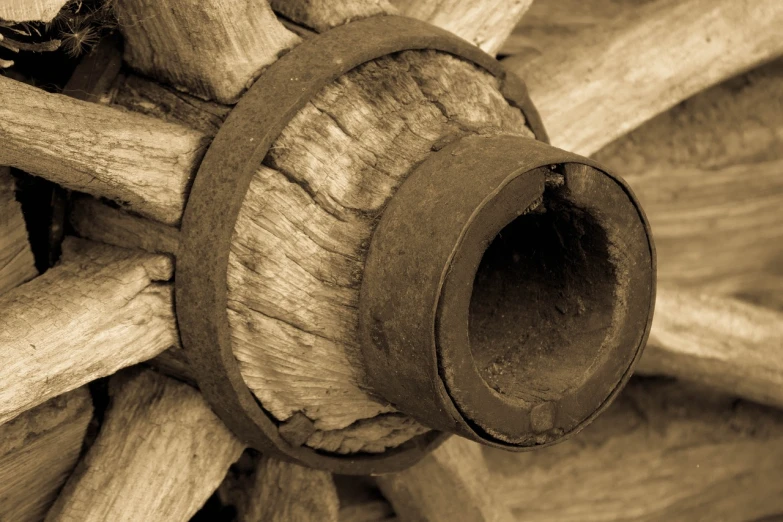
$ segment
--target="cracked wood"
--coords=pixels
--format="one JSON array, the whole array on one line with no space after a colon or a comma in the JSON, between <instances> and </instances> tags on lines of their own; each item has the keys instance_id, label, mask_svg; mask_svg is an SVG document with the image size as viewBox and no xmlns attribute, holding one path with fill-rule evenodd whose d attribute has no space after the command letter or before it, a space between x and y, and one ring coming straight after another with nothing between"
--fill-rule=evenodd
<instances>
[{"instance_id":1,"label":"cracked wood","mask_svg":"<svg viewBox=\"0 0 783 522\"><path fill-rule=\"evenodd\" d=\"M169 257L128 250L70 238L64 243L62 263L31 282L0 296L0 383L0 423L7 421L50 398L74 389L95 379L109 375L121 368L149 359L178 342L172 307L170 286L153 283L171 278L173 267Z\"/></svg>"}]
</instances>

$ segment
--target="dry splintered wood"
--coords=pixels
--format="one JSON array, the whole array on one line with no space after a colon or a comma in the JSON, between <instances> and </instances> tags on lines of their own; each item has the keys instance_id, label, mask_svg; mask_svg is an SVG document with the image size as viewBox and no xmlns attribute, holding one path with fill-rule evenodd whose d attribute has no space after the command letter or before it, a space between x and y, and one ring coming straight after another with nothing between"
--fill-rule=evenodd
<instances>
[{"instance_id":1,"label":"dry splintered wood","mask_svg":"<svg viewBox=\"0 0 783 522\"><path fill-rule=\"evenodd\" d=\"M539 451L513 454L488 448L484 449L496 495L514 514L517 520L593 522L606 521L665 521L720 520L730 522L742 522L783 512L783 415L780 411L680 383L638 379L632 381L613 405L590 426L571 440Z\"/></svg>"},{"instance_id":2,"label":"dry splintered wood","mask_svg":"<svg viewBox=\"0 0 783 522\"><path fill-rule=\"evenodd\" d=\"M0 0L0 20L11 22L51 22L68 0Z\"/></svg>"},{"instance_id":3,"label":"dry splintered wood","mask_svg":"<svg viewBox=\"0 0 783 522\"><path fill-rule=\"evenodd\" d=\"M627 19L598 34L577 34L553 42L538 56L526 55L505 60L505 64L524 78L555 146L587 156L646 121L699 91L783 53L783 42L779 29L783 21L783 10L778 0L659 0L628 11Z\"/></svg>"},{"instance_id":4,"label":"dry splintered wood","mask_svg":"<svg viewBox=\"0 0 783 522\"><path fill-rule=\"evenodd\" d=\"M151 358L178 342L170 286L153 282L170 280L173 270L172 261L166 256L130 250L69 238L64 243L61 264L28 283L0 296L0 397L0 424L49 399L120 369Z\"/></svg>"},{"instance_id":5,"label":"dry splintered wood","mask_svg":"<svg viewBox=\"0 0 783 522\"><path fill-rule=\"evenodd\" d=\"M243 444L234 437L211 410L199 392L191 387L150 370L130 369L113 376L109 384L110 403L98 437L71 477L46 518L47 522L99 522L108 521L183 522L189 520L217 488L232 463L237 460L244 448Z\"/></svg>"},{"instance_id":6,"label":"dry splintered wood","mask_svg":"<svg viewBox=\"0 0 783 522\"><path fill-rule=\"evenodd\" d=\"M719 294L763 294L780 292L781 287L770 283L771 279L783 276L783 175L783 98L780 93L783 76L783 60L779 59L696 95L597 152L593 158L624 176L641 202L654 230L658 260L658 277L662 284L674 284Z\"/></svg>"},{"instance_id":7,"label":"dry splintered wood","mask_svg":"<svg viewBox=\"0 0 783 522\"><path fill-rule=\"evenodd\" d=\"M266 456L251 460L251 468L249 473L233 473L233 466L218 491L223 504L233 505L237 511L236 522L338 522L339 502L336 488L331 474L327 472L303 467Z\"/></svg>"},{"instance_id":8,"label":"dry splintered wood","mask_svg":"<svg viewBox=\"0 0 783 522\"><path fill-rule=\"evenodd\" d=\"M72 189L107 198L142 215L169 224L177 224L180 220L188 187L209 141L207 136L188 127L165 122L147 116L53 94L8 78L0 77L0 140L4 144L0 151L0 164L16 167Z\"/></svg>"},{"instance_id":9,"label":"dry splintered wood","mask_svg":"<svg viewBox=\"0 0 783 522\"><path fill-rule=\"evenodd\" d=\"M0 295L37 275L32 252L28 239L26 224L21 209L21 205L15 200L15 190L16 184L7 167L0 166Z\"/></svg>"},{"instance_id":10,"label":"dry splintered wood","mask_svg":"<svg viewBox=\"0 0 783 522\"><path fill-rule=\"evenodd\" d=\"M83 441L93 410L90 394L85 386L51 399L0 426L0 521L19 522L37 522L41 520L55 499L57 494L76 464L82 448Z\"/></svg>"},{"instance_id":11,"label":"dry splintered wood","mask_svg":"<svg viewBox=\"0 0 783 522\"><path fill-rule=\"evenodd\" d=\"M642 374L675 376L684 380L695 381L765 404L783 408L783 314L736 300L662 288L658 291L654 322L648 345L636 371Z\"/></svg>"},{"instance_id":12,"label":"dry splintered wood","mask_svg":"<svg viewBox=\"0 0 783 522\"><path fill-rule=\"evenodd\" d=\"M322 90L291 122L274 144L268 158L253 179L236 224L229 262L229 316L235 352L246 383L272 415L282 422L300 411L315 423L316 431L307 442L309 446L338 453L379 452L403 442L426 429L371 394L371 384L365 380L357 337L357 303L365 252L377 216L412 167L429 155L432 145L445 136L473 133L511 132L529 136L521 112L508 106L497 89L496 80L474 66L447 55L431 52L406 52L361 66Z\"/></svg>"},{"instance_id":13,"label":"dry splintered wood","mask_svg":"<svg viewBox=\"0 0 783 522\"><path fill-rule=\"evenodd\" d=\"M376 480L381 490L390 502L401 521L433 522L448 521L473 522L512 522L516 519L496 494L497 483L491 480L480 445L458 437L452 437L410 469L397 473L379 476Z\"/></svg>"},{"instance_id":14,"label":"dry splintered wood","mask_svg":"<svg viewBox=\"0 0 783 522\"><path fill-rule=\"evenodd\" d=\"M197 96L225 103L235 103L265 67L277 60L278 56L298 43L299 38L282 26L265 0L236 0L229 2L219 0L117 0L115 4L120 29L125 39L125 62L143 73L161 80Z\"/></svg>"},{"instance_id":15,"label":"dry splintered wood","mask_svg":"<svg viewBox=\"0 0 783 522\"><path fill-rule=\"evenodd\" d=\"M393 4L398 8L401 14L422 20L448 30L479 47L489 54L495 55L534 1L532 0L392 0Z\"/></svg>"}]
</instances>

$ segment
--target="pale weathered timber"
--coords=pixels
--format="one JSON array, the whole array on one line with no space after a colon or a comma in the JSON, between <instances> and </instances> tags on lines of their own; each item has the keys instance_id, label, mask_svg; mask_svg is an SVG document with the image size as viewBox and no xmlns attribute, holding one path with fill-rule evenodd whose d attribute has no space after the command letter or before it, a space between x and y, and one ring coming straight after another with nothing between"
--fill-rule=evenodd
<instances>
[{"instance_id":1,"label":"pale weathered timber","mask_svg":"<svg viewBox=\"0 0 783 522\"><path fill-rule=\"evenodd\" d=\"M231 107L214 102L206 101L143 77L133 74L121 74L116 79L106 98L105 102L148 115L173 123L184 125L198 131L211 138L215 135L230 111Z\"/></svg>"},{"instance_id":2,"label":"pale weathered timber","mask_svg":"<svg viewBox=\"0 0 783 522\"><path fill-rule=\"evenodd\" d=\"M641 202L654 230L659 264L659 282L721 294L772 294L781 289L769 281L783 274L783 175L783 99L779 93L783 80L783 60L777 60L700 93L646 123L634 131L598 151L593 157L623 175Z\"/></svg>"},{"instance_id":3,"label":"pale weathered timber","mask_svg":"<svg viewBox=\"0 0 783 522\"><path fill-rule=\"evenodd\" d=\"M101 242L126 248L134 248L156 253L176 254L179 240L179 229L162 223L137 216L105 203L91 196L76 195L72 197L69 221L75 231L82 237Z\"/></svg>"},{"instance_id":4,"label":"pale weathered timber","mask_svg":"<svg viewBox=\"0 0 783 522\"><path fill-rule=\"evenodd\" d=\"M392 0L393 4L398 8L401 14L423 20L448 30L479 47L491 55L496 54L519 21L530 7L534 0Z\"/></svg>"},{"instance_id":5,"label":"pale weathered timber","mask_svg":"<svg viewBox=\"0 0 783 522\"><path fill-rule=\"evenodd\" d=\"M167 224L177 224L181 216L188 186L209 141L208 137L188 127L164 122L154 118L46 92L31 86L0 76L0 139L3 143L0 153L0 164L14 166L62 185L67 188L110 199L124 207Z\"/></svg>"},{"instance_id":6,"label":"pale weathered timber","mask_svg":"<svg viewBox=\"0 0 783 522\"><path fill-rule=\"evenodd\" d=\"M589 427L569 441L534 452L511 454L491 449L484 450L496 496L513 511L517 520L590 522L607 521L660 521L673 522L699 520L745 521L783 512L783 412L736 399L732 396L712 394L706 389L673 382L634 379L612 406Z\"/></svg>"},{"instance_id":7,"label":"pale weathered timber","mask_svg":"<svg viewBox=\"0 0 783 522\"><path fill-rule=\"evenodd\" d=\"M50 398L76 388L97 378L109 375L124 367L149 359L178 342L172 306L171 286L153 283L170 279L173 269L171 260L166 256L118 248L70 238L63 244L62 264L32 281L0 296L0 402L0 422L5 422Z\"/></svg>"},{"instance_id":8,"label":"pale weathered timber","mask_svg":"<svg viewBox=\"0 0 783 522\"><path fill-rule=\"evenodd\" d=\"M21 209L21 205L15 200L15 190L16 184L7 167L0 166L0 295L22 283L31 279L37 275L32 252L28 240L27 230Z\"/></svg>"},{"instance_id":9,"label":"pale weathered timber","mask_svg":"<svg viewBox=\"0 0 783 522\"><path fill-rule=\"evenodd\" d=\"M749 304L734 299L663 288L658 291L656 314L646 351L636 370L642 374L667 375L698 382L761 403L783 408L783 313Z\"/></svg>"},{"instance_id":10,"label":"pale weathered timber","mask_svg":"<svg viewBox=\"0 0 783 522\"><path fill-rule=\"evenodd\" d=\"M236 355L245 381L268 411L282 422L300 411L313 421L317 430L306 444L343 453L366 451L379 452L407 440L425 429L394 411L392 407L372 395L364 378L357 336L357 302L366 247L378 215L411 168L428 155L434 143L449 135L501 131L530 135L520 111L510 108L498 91L496 80L468 63L434 52L405 52L358 67L321 91L292 121L275 142L268 157L251 184L235 228L228 273L229 317Z\"/></svg>"},{"instance_id":11,"label":"pale weathered timber","mask_svg":"<svg viewBox=\"0 0 783 522\"><path fill-rule=\"evenodd\" d=\"M376 0L368 3L362 0L268 0L275 12L296 23L319 32L323 32L333 27L368 17L389 14L396 14L396 10L389 0Z\"/></svg>"},{"instance_id":12,"label":"pale weathered timber","mask_svg":"<svg viewBox=\"0 0 783 522\"><path fill-rule=\"evenodd\" d=\"M668 0L591 0L587 2L580 0L536 0L502 45L499 54L505 56L513 56L516 60L543 54L551 46L558 46L561 39L574 37L577 33L580 39L591 41L602 38L604 33L615 29L621 24L625 24L634 17L633 11L639 12L639 8L651 3Z\"/></svg>"},{"instance_id":13,"label":"pale weathered timber","mask_svg":"<svg viewBox=\"0 0 783 522\"><path fill-rule=\"evenodd\" d=\"M590 155L601 147L686 98L703 89L783 53L783 40L778 29L783 21L783 8L777 0L660 0L630 11L626 23L617 23L598 37L583 37L579 34L562 39L547 47L539 57L508 58L503 63L526 79L533 100L540 112L554 145L579 154Z\"/></svg>"},{"instance_id":14,"label":"pale weathered timber","mask_svg":"<svg viewBox=\"0 0 783 522\"><path fill-rule=\"evenodd\" d=\"M219 485L229 467L240 455L244 447L226 428L195 389L150 370L131 369L113 376L108 387L111 401L98 437L71 477L46 518L47 522L99 522L108 521L183 522L189 520Z\"/></svg>"},{"instance_id":15,"label":"pale weathered timber","mask_svg":"<svg viewBox=\"0 0 783 522\"><path fill-rule=\"evenodd\" d=\"M376 477L377 483L401 520L428 522L450 521L473 522L510 522L516 519L496 494L497 484L491 480L480 445L458 437L452 437L412 468L398 473Z\"/></svg>"},{"instance_id":16,"label":"pale weathered timber","mask_svg":"<svg viewBox=\"0 0 783 522\"><path fill-rule=\"evenodd\" d=\"M77 462L82 448L83 439L92 415L92 404L90 394L85 386L55 397L0 426L0 520L18 522L36 522L42 519Z\"/></svg>"},{"instance_id":17,"label":"pale weathered timber","mask_svg":"<svg viewBox=\"0 0 783 522\"><path fill-rule=\"evenodd\" d=\"M486 0L479 2L468 0L381 0L366 2L359 0L342 0L338 1L322 0L269 0L272 8L286 18L318 32L323 32L333 27L364 18L386 14L399 14L422 20L450 31L479 47L488 53L494 55L530 6L533 0Z\"/></svg>"},{"instance_id":18,"label":"pale weathered timber","mask_svg":"<svg viewBox=\"0 0 783 522\"><path fill-rule=\"evenodd\" d=\"M0 20L11 22L51 22L68 0L0 0Z\"/></svg>"},{"instance_id":19,"label":"pale weathered timber","mask_svg":"<svg viewBox=\"0 0 783 522\"><path fill-rule=\"evenodd\" d=\"M310 469L269 457L262 457L247 492L248 502L241 511L240 522L291 522L295 521L308 522L338 522L339 503L335 486L331 474L324 471Z\"/></svg>"},{"instance_id":20,"label":"pale weathered timber","mask_svg":"<svg viewBox=\"0 0 783 522\"><path fill-rule=\"evenodd\" d=\"M197 96L225 103L234 103L265 67L274 62L281 53L295 45L300 40L278 21L266 1L241 0L229 2L218 0L118 0L115 5L121 31L125 39L125 60L134 68Z\"/></svg>"}]
</instances>

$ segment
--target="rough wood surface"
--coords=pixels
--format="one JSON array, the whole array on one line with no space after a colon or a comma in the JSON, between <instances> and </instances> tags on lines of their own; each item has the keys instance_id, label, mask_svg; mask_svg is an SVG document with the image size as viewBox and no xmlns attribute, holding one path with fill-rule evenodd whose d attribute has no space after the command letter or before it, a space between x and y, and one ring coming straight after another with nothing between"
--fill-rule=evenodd
<instances>
[{"instance_id":1,"label":"rough wood surface","mask_svg":"<svg viewBox=\"0 0 783 522\"><path fill-rule=\"evenodd\" d=\"M590 41L601 39L606 31L615 30L633 18L633 11L639 12L641 7L660 0L536 0L503 43L499 55L512 56L516 59L541 55L552 46L557 46L561 40L576 37Z\"/></svg>"},{"instance_id":2,"label":"rough wood surface","mask_svg":"<svg viewBox=\"0 0 783 522\"><path fill-rule=\"evenodd\" d=\"M433 144L447 135L504 131L530 136L520 111L510 108L498 91L495 78L456 58L433 52L405 52L358 67L321 91L292 121L275 142L265 164L254 177L235 228L228 270L229 317L236 356L245 380L267 410L282 422L301 411L316 424L317 431L306 444L342 453L361 451L379 452L409 439L424 429L373 395L365 381L357 338L357 303L365 252L377 216L412 167L428 155Z\"/></svg>"},{"instance_id":3,"label":"rough wood surface","mask_svg":"<svg viewBox=\"0 0 783 522\"><path fill-rule=\"evenodd\" d=\"M225 103L234 103L265 66L274 62L279 55L296 44L300 39L285 28L276 18L265 0L236 0L229 2L218 0L118 0L115 6L121 30L125 39L125 60L134 68L197 96Z\"/></svg>"},{"instance_id":4,"label":"rough wood surface","mask_svg":"<svg viewBox=\"0 0 783 522\"><path fill-rule=\"evenodd\" d=\"M333 27L339 26L352 21L379 15L396 13L395 9L388 0L375 0L368 2L361 0L270 0L269 2L275 12L296 23L312 29L318 32L323 32Z\"/></svg>"},{"instance_id":5,"label":"rough wood surface","mask_svg":"<svg viewBox=\"0 0 783 522\"><path fill-rule=\"evenodd\" d=\"M587 155L697 92L783 53L783 42L779 29L783 21L783 7L778 0L660 0L629 11L629 18L623 23L617 23L598 37L582 37L581 32L570 38L563 38L547 48L540 56L509 58L503 62L524 78L555 146L581 154Z\"/></svg>"},{"instance_id":6,"label":"rough wood surface","mask_svg":"<svg viewBox=\"0 0 783 522\"><path fill-rule=\"evenodd\" d=\"M92 404L90 394L85 386L52 399L0 426L0 520L12 522L36 522L41 520L74 467L81 452L83 439L92 415Z\"/></svg>"},{"instance_id":7,"label":"rough wood surface","mask_svg":"<svg viewBox=\"0 0 783 522\"><path fill-rule=\"evenodd\" d=\"M530 7L534 0L392 0L393 4L398 8L401 14L423 20L448 30L479 47L489 54L496 54L519 21Z\"/></svg>"},{"instance_id":8,"label":"rough wood surface","mask_svg":"<svg viewBox=\"0 0 783 522\"><path fill-rule=\"evenodd\" d=\"M160 84L150 79L133 74L122 74L117 77L105 102L170 122L187 126L194 129L211 138L215 135L230 111L231 107L214 102L205 101L188 94Z\"/></svg>"},{"instance_id":9,"label":"rough wood surface","mask_svg":"<svg viewBox=\"0 0 783 522\"><path fill-rule=\"evenodd\" d=\"M12 22L43 22L48 23L55 17L68 0L0 0L0 20Z\"/></svg>"},{"instance_id":10,"label":"rough wood surface","mask_svg":"<svg viewBox=\"0 0 783 522\"><path fill-rule=\"evenodd\" d=\"M149 370L139 371L134 369L114 376L110 382L111 401L98 437L71 477L46 518L47 522L93 522L114 521L177 522L189 520L219 485L229 467L240 455L244 447L227 429L211 410L199 393L190 387Z\"/></svg>"},{"instance_id":11,"label":"rough wood surface","mask_svg":"<svg viewBox=\"0 0 783 522\"><path fill-rule=\"evenodd\" d=\"M0 295L37 275L32 252L29 244L26 225L21 209L21 205L15 200L15 192L16 184L7 167L0 166Z\"/></svg>"},{"instance_id":12,"label":"rough wood surface","mask_svg":"<svg viewBox=\"0 0 783 522\"><path fill-rule=\"evenodd\" d=\"M770 285L770 276L783 276L783 98L779 95L783 82L783 60L777 60L696 95L597 152L593 157L624 176L642 203L654 231L659 264L658 273L660 282L722 294L762 294L781 290Z\"/></svg>"},{"instance_id":13,"label":"rough wood surface","mask_svg":"<svg viewBox=\"0 0 783 522\"><path fill-rule=\"evenodd\" d=\"M137 216L105 203L91 196L77 195L72 197L69 217L69 222L76 232L82 237L101 242L126 248L133 248L155 253L177 254L179 240L179 229L162 223Z\"/></svg>"},{"instance_id":14,"label":"rough wood surface","mask_svg":"<svg viewBox=\"0 0 783 522\"><path fill-rule=\"evenodd\" d=\"M675 376L684 380L696 381L761 403L783 408L783 314L736 300L663 288L658 292L656 313L650 338L644 355L637 369L637 373Z\"/></svg>"},{"instance_id":15,"label":"rough wood surface","mask_svg":"<svg viewBox=\"0 0 783 522\"><path fill-rule=\"evenodd\" d=\"M250 502L244 509L242 522L291 522L295 521L308 522L338 522L339 503L335 486L330 473L306 468L268 457L263 457L254 478L249 494Z\"/></svg>"},{"instance_id":16,"label":"rough wood surface","mask_svg":"<svg viewBox=\"0 0 783 522\"><path fill-rule=\"evenodd\" d=\"M393 507L401 521L434 522L446 521L477 522L511 522L516 519L496 494L497 484L491 481L480 445L458 437L452 437L411 469L394 474L379 476L376 480L380 488Z\"/></svg>"},{"instance_id":17,"label":"rough wood surface","mask_svg":"<svg viewBox=\"0 0 783 522\"><path fill-rule=\"evenodd\" d=\"M64 243L62 263L36 279L0 297L0 383L0 424L50 398L76 388L97 378L109 375L121 368L149 359L177 342L170 286L152 283L167 280L172 276L173 267L169 257L122 249L70 238Z\"/></svg>"},{"instance_id":18,"label":"rough wood surface","mask_svg":"<svg viewBox=\"0 0 783 522\"><path fill-rule=\"evenodd\" d=\"M3 143L0 153L0 164L14 166L72 189L111 199L126 208L168 224L176 224L180 219L189 183L209 141L206 135L184 126L163 122L158 119L53 94L4 77L0 77L0 139Z\"/></svg>"},{"instance_id":19,"label":"rough wood surface","mask_svg":"<svg viewBox=\"0 0 783 522\"><path fill-rule=\"evenodd\" d=\"M569 441L539 451L513 454L491 449L484 449L496 494L512 510L519 521L662 521L671 522L700 520L745 521L783 512L783 415L780 411L676 383L633 379L614 405L589 427Z\"/></svg>"}]
</instances>

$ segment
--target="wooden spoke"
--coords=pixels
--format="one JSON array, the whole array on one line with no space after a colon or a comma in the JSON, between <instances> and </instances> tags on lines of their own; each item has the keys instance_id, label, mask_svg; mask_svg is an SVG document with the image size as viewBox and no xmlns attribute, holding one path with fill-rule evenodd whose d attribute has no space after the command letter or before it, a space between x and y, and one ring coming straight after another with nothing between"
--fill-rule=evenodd
<instances>
[{"instance_id":1,"label":"wooden spoke","mask_svg":"<svg viewBox=\"0 0 783 522\"><path fill-rule=\"evenodd\" d=\"M0 20L4 20L10 22L50 22L58 13L68 0L0 0Z\"/></svg>"},{"instance_id":2,"label":"wooden spoke","mask_svg":"<svg viewBox=\"0 0 783 522\"><path fill-rule=\"evenodd\" d=\"M260 72L262 68L274 62L280 54L296 44L299 39L279 22L266 1L238 0L227 2L192 0L120 0L115 3L120 25L125 41L125 60L135 69L185 90L197 96L225 103L234 103Z\"/></svg>"},{"instance_id":3,"label":"wooden spoke","mask_svg":"<svg viewBox=\"0 0 783 522\"><path fill-rule=\"evenodd\" d=\"M89 392L85 386L52 399L20 415L11 421L0 425L0 520L19 522L36 522L41 520L55 499L64 483L76 464L81 452L83 439L92 415L92 404Z\"/></svg>"},{"instance_id":4,"label":"wooden spoke","mask_svg":"<svg viewBox=\"0 0 783 522\"><path fill-rule=\"evenodd\" d=\"M328 472L310 469L265 456L257 459L251 472L246 474L229 474L218 490L223 503L234 506L237 511L237 522L291 522L295 521L308 522L343 522L343 517L338 518L339 508L339 501L332 475Z\"/></svg>"},{"instance_id":5,"label":"wooden spoke","mask_svg":"<svg viewBox=\"0 0 783 522\"><path fill-rule=\"evenodd\" d=\"M448 30L478 46L488 53L494 55L501 47L519 21L531 6L534 0L486 0L478 2L471 0L391 0L403 15L423 20Z\"/></svg>"},{"instance_id":6,"label":"wooden spoke","mask_svg":"<svg viewBox=\"0 0 783 522\"><path fill-rule=\"evenodd\" d=\"M166 256L153 255L72 239L65 241L62 264L29 283L0 296L0 383L0 424L45 401L119 369L151 358L177 342L171 299L171 288L153 281L167 281L172 276L172 263Z\"/></svg>"},{"instance_id":7,"label":"wooden spoke","mask_svg":"<svg viewBox=\"0 0 783 522\"><path fill-rule=\"evenodd\" d=\"M496 495L514 514L518 521L578 520L591 522L645 520L687 521L695 519L753 520L783 512L783 483L779 480L783 451L783 416L781 412L723 395L715 395L704 389L668 382L638 380L632 382L609 410L573 440L535 452L512 454L489 449L485 451Z\"/></svg>"},{"instance_id":8,"label":"wooden spoke","mask_svg":"<svg viewBox=\"0 0 783 522\"><path fill-rule=\"evenodd\" d=\"M178 224L183 209L188 185L208 144L208 139L202 134L187 127L166 123L156 119L46 92L5 77L0 77L0 139L3 143L0 153L0 164L13 166L63 185L67 188L110 199L131 210L168 224Z\"/></svg>"},{"instance_id":9,"label":"wooden spoke","mask_svg":"<svg viewBox=\"0 0 783 522\"><path fill-rule=\"evenodd\" d=\"M470 522L509 522L516 520L496 495L479 445L470 441L456 437L452 437L418 464L406 471L377 477L376 481L386 497L390 501L401 520L428 522L455 520Z\"/></svg>"},{"instance_id":10,"label":"wooden spoke","mask_svg":"<svg viewBox=\"0 0 783 522\"><path fill-rule=\"evenodd\" d=\"M16 184L7 167L0 167L0 295L37 275L32 252L27 237L27 231L20 204L15 200L15 188Z\"/></svg>"},{"instance_id":11,"label":"wooden spoke","mask_svg":"<svg viewBox=\"0 0 783 522\"><path fill-rule=\"evenodd\" d=\"M98 437L71 477L46 518L47 522L137 521L162 522L186 522L199 509L218 486L232 462L236 461L244 447L225 427L210 409L200 394L189 386L147 370L141 371L131 370L112 377L110 384L111 401Z\"/></svg>"},{"instance_id":12,"label":"wooden spoke","mask_svg":"<svg viewBox=\"0 0 783 522\"><path fill-rule=\"evenodd\" d=\"M778 60L705 91L650 121L635 131L598 151L593 157L623 175L641 201L654 231L659 264L659 282L720 294L755 293L770 286L770 274L778 273L783 237L783 178L780 173L783 168L783 99L778 95L783 77L783 60Z\"/></svg>"},{"instance_id":13,"label":"wooden spoke","mask_svg":"<svg viewBox=\"0 0 783 522\"><path fill-rule=\"evenodd\" d=\"M533 100L537 105L554 145L584 155L588 155L695 93L783 53L783 40L779 33L783 12L777 0L688 0L680 2L658 0L640 8L628 9L628 18L611 26L615 29L593 34L579 32L551 43L543 49L541 56L506 59L504 63L526 80Z\"/></svg>"},{"instance_id":14,"label":"wooden spoke","mask_svg":"<svg viewBox=\"0 0 783 522\"><path fill-rule=\"evenodd\" d=\"M748 304L737 300L661 288L657 296L658 308L648 346L637 370L641 374L667 375L699 382L761 403L783 408L783 358L780 353L783 342L783 313Z\"/></svg>"}]
</instances>

